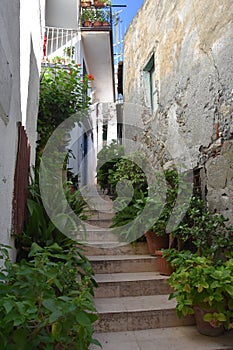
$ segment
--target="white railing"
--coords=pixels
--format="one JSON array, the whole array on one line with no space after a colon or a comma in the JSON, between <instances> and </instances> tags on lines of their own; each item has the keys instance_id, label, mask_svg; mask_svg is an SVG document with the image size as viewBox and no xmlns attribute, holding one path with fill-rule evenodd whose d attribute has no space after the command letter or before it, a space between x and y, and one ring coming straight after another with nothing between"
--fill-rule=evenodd
<instances>
[{"instance_id":1,"label":"white railing","mask_svg":"<svg viewBox=\"0 0 233 350\"><path fill-rule=\"evenodd\" d=\"M59 28L46 26L44 32L43 55L45 59L45 57L54 56L68 56L73 59L75 54L75 47L77 43L80 39L79 38L79 31L75 29Z\"/></svg>"}]
</instances>

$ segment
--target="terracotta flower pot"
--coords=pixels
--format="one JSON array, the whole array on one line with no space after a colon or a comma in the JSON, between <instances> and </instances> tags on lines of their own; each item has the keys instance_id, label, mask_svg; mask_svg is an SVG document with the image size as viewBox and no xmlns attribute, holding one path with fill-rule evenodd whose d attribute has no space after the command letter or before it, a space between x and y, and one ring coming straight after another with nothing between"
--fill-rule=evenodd
<instances>
[{"instance_id":1,"label":"terracotta flower pot","mask_svg":"<svg viewBox=\"0 0 233 350\"><path fill-rule=\"evenodd\" d=\"M91 1L85 2L81 1L81 7L86 8L86 7L90 7L91 5Z\"/></svg>"},{"instance_id":2,"label":"terracotta flower pot","mask_svg":"<svg viewBox=\"0 0 233 350\"><path fill-rule=\"evenodd\" d=\"M157 261L159 272L162 275L170 276L174 271L173 267L171 266L170 262L167 261L166 258L162 257L163 253L161 250L157 250L156 249L155 254L157 258Z\"/></svg>"},{"instance_id":3,"label":"terracotta flower pot","mask_svg":"<svg viewBox=\"0 0 233 350\"><path fill-rule=\"evenodd\" d=\"M94 27L99 27L103 25L103 22L97 21L96 21L93 23Z\"/></svg>"},{"instance_id":4,"label":"terracotta flower pot","mask_svg":"<svg viewBox=\"0 0 233 350\"><path fill-rule=\"evenodd\" d=\"M154 255L155 255L155 251L164 248L164 249L168 248L169 240L169 236L168 234L160 235L162 236L156 235L157 234L153 231L147 231L145 234L146 239L148 247L149 254Z\"/></svg>"},{"instance_id":5,"label":"terracotta flower pot","mask_svg":"<svg viewBox=\"0 0 233 350\"><path fill-rule=\"evenodd\" d=\"M97 7L104 7L105 5L105 3L103 2L99 2L98 0L94 0L94 6Z\"/></svg>"},{"instance_id":6,"label":"terracotta flower pot","mask_svg":"<svg viewBox=\"0 0 233 350\"><path fill-rule=\"evenodd\" d=\"M90 21L84 21L83 24L84 27L91 27L92 26L92 22Z\"/></svg>"},{"instance_id":7,"label":"terracotta flower pot","mask_svg":"<svg viewBox=\"0 0 233 350\"><path fill-rule=\"evenodd\" d=\"M220 326L216 324L215 326L215 324L204 321L203 318L206 313L212 313L215 311L213 310L208 310L198 305L194 306L194 314L196 322L196 325L197 329L201 334L211 336L218 336L224 333L224 329L223 325Z\"/></svg>"}]
</instances>

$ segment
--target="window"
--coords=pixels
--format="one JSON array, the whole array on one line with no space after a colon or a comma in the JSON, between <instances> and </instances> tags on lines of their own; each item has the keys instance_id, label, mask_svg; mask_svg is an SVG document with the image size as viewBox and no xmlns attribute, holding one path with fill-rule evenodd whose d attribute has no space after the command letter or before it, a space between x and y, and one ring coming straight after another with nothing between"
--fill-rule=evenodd
<instances>
[{"instance_id":1,"label":"window","mask_svg":"<svg viewBox=\"0 0 233 350\"><path fill-rule=\"evenodd\" d=\"M108 126L109 125L105 124L103 126L103 142L105 142L106 144L107 140Z\"/></svg>"},{"instance_id":2,"label":"window","mask_svg":"<svg viewBox=\"0 0 233 350\"><path fill-rule=\"evenodd\" d=\"M144 79L144 83L146 95L147 100L150 107L153 112L157 110L158 102L157 103L158 97L158 93L155 76L155 70L154 57L154 53L146 65L143 71Z\"/></svg>"}]
</instances>

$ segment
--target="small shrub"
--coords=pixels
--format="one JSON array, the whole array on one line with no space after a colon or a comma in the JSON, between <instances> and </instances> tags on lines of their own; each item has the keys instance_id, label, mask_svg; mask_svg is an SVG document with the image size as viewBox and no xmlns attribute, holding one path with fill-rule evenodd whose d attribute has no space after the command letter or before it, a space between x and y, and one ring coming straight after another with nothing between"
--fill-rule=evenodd
<instances>
[{"instance_id":1,"label":"small shrub","mask_svg":"<svg viewBox=\"0 0 233 350\"><path fill-rule=\"evenodd\" d=\"M108 145L104 146L97 156L98 161L97 166L97 177L98 183L100 187L103 191L107 189L109 193L112 193L114 190L111 185L109 181L109 173L114 169L116 164L117 164L124 153L123 147L122 146L118 146L115 140L114 139L110 145Z\"/></svg>"},{"instance_id":2,"label":"small shrub","mask_svg":"<svg viewBox=\"0 0 233 350\"><path fill-rule=\"evenodd\" d=\"M87 260L76 250L65 251L56 244L43 249L34 242L30 254L30 261L23 260L15 264L11 263L8 257L7 247L0 247L0 258L5 260L4 266L0 271L0 336L1 350L14 350L35 349L39 350L68 349L87 350L91 343L99 344L93 338L93 324L97 318L96 311L93 305L93 280L91 267Z\"/></svg>"}]
</instances>

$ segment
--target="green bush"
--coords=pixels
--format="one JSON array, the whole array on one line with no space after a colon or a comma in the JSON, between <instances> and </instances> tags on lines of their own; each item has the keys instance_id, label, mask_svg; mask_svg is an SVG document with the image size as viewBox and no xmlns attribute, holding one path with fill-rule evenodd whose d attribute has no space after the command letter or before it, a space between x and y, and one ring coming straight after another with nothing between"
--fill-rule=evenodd
<instances>
[{"instance_id":1,"label":"green bush","mask_svg":"<svg viewBox=\"0 0 233 350\"><path fill-rule=\"evenodd\" d=\"M134 189L134 191L140 191L146 192L148 184L147 185L147 180L146 175L142 169L137 163L137 157L140 157L140 155L135 154L132 160L130 158L129 160L127 156L122 156L119 160L114 166L113 169L110 169L109 172L108 180L110 184L111 187L115 190L118 182L123 180L127 180L130 182Z\"/></svg>"},{"instance_id":2,"label":"green bush","mask_svg":"<svg viewBox=\"0 0 233 350\"><path fill-rule=\"evenodd\" d=\"M132 199L128 206L126 206L116 213L113 219L113 227L117 227L125 225L132 222L131 228L126 230L122 229L121 235L127 240L127 236L132 237L132 231L140 229L140 223L137 217L141 214L147 204L147 211L142 214L148 218L146 218L148 229L152 229L156 235L163 235L166 231L166 227L174 206L178 191L178 173L174 170L167 170L162 174L156 174L156 181L154 184L155 188L151 191L155 194L153 198L148 195L150 188L147 187L146 179L144 173L136 173L133 179L136 184L136 188ZM164 183L167 187L165 192L164 188ZM119 175L114 176L119 180ZM125 164L122 169L126 170ZM160 192L164 192L164 196L160 193ZM142 237L144 232L140 233ZM124 171L119 174L123 175ZM126 166L131 167L131 164ZM133 174L133 169L130 173ZM128 175L125 172L125 177ZM136 235L138 237L138 231ZM162 180L164 176L164 181Z\"/></svg>"},{"instance_id":3,"label":"green bush","mask_svg":"<svg viewBox=\"0 0 233 350\"><path fill-rule=\"evenodd\" d=\"M227 219L222 215L214 214L209 211L208 210L203 200L196 196L193 196L190 201L190 205L183 219L173 232L173 237L181 241L180 246L189 240L193 243L193 245L200 255L223 259L226 252L231 252L233 248L233 226L227 224Z\"/></svg>"},{"instance_id":4,"label":"green bush","mask_svg":"<svg viewBox=\"0 0 233 350\"><path fill-rule=\"evenodd\" d=\"M7 247L0 247L0 258L5 260L4 266L0 271L0 336L1 350L14 350L35 349L39 350L68 349L87 350L92 342L98 344L93 338L93 324L97 318L96 311L93 305L93 276L91 266L85 257L78 250L72 249L66 252L56 244L43 249L34 242L29 255L30 261L23 260L19 263L13 264L8 257Z\"/></svg>"},{"instance_id":5,"label":"green bush","mask_svg":"<svg viewBox=\"0 0 233 350\"><path fill-rule=\"evenodd\" d=\"M18 250L17 259L26 258L33 242L34 242L43 247L56 243L65 248L71 247L75 242L60 232L48 216L44 208L40 193L37 179L32 181L31 185L29 187L29 193L27 203L28 214L25 223L23 232L16 236L16 247ZM68 182L64 184L64 190L66 197L72 211L82 220L87 219L88 206L81 195L79 190L77 190L72 193L70 187L71 184ZM71 223L69 218L68 213L65 214L60 202L58 192L56 189L56 182L54 185L54 194L51 198L51 206L53 205L57 213L54 217L56 217L56 220L61 220L65 229L72 230L75 232L80 228L75 226L77 225ZM69 226L73 226L70 229Z\"/></svg>"},{"instance_id":6,"label":"green bush","mask_svg":"<svg viewBox=\"0 0 233 350\"><path fill-rule=\"evenodd\" d=\"M108 190L109 194L112 194L114 191L109 181L109 175L110 173L115 167L124 153L123 146L118 146L116 141L114 139L110 145L108 145L104 146L101 151L97 154L97 161L98 159L97 168L97 177L98 183L101 189L104 190Z\"/></svg>"},{"instance_id":7,"label":"green bush","mask_svg":"<svg viewBox=\"0 0 233 350\"><path fill-rule=\"evenodd\" d=\"M37 128L39 135L39 150L43 151L44 147L53 131L67 118L79 111L86 111L90 105L90 99L87 93L88 87L88 80L93 79L90 75L86 75L82 78L80 65L75 64L73 60L66 68L58 64L53 67L47 67L43 69L40 85L39 112L38 115L38 124Z\"/></svg>"},{"instance_id":8,"label":"green bush","mask_svg":"<svg viewBox=\"0 0 233 350\"><path fill-rule=\"evenodd\" d=\"M203 317L205 321L210 323L216 327L222 324L227 329L233 328L233 262L232 253L226 261L214 261L210 258L193 254L187 251L174 254L171 262L175 269L168 281L173 290L169 299L176 298L177 304L176 308L178 316L185 316L194 313L195 306L200 306L210 311Z\"/></svg>"}]
</instances>

